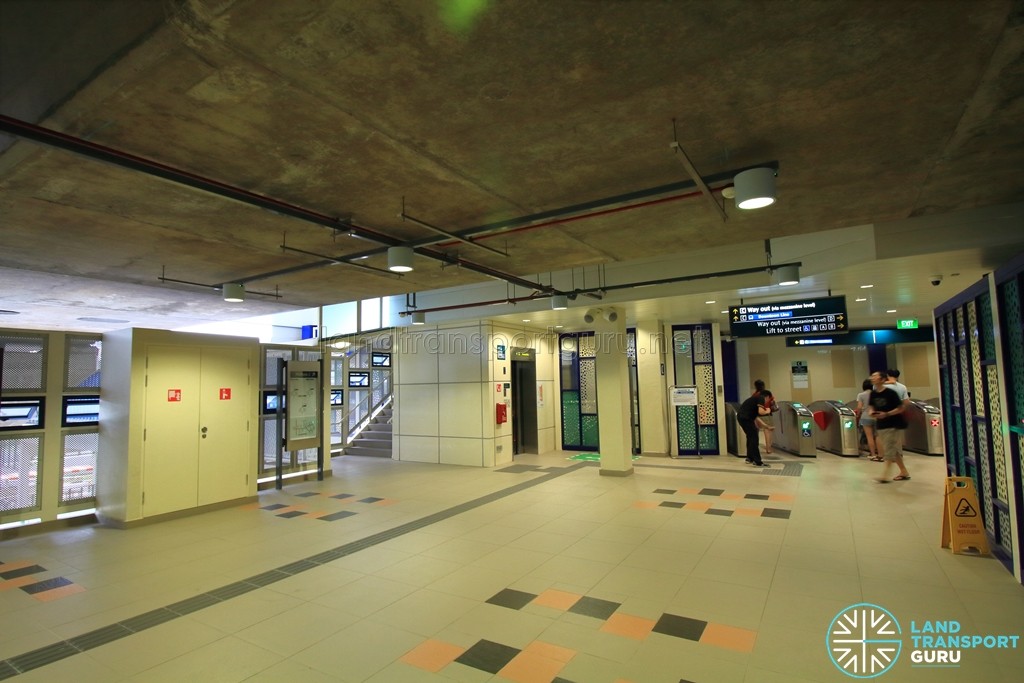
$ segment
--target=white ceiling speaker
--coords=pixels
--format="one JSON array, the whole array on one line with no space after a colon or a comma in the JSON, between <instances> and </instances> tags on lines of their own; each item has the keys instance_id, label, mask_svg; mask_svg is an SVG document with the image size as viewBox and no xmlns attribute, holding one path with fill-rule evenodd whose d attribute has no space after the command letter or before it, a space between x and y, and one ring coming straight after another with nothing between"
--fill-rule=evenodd
<instances>
[{"instance_id":1,"label":"white ceiling speaker","mask_svg":"<svg viewBox=\"0 0 1024 683\"><path fill-rule=\"evenodd\" d=\"M776 174L773 168L763 167L759 168L749 169L738 174L734 178L735 203L739 209L753 209L762 208L773 204L776 200Z\"/></svg>"},{"instance_id":2,"label":"white ceiling speaker","mask_svg":"<svg viewBox=\"0 0 1024 683\"><path fill-rule=\"evenodd\" d=\"M567 309L568 305L568 298L566 295L562 295L556 294L551 297L551 310L563 310Z\"/></svg>"},{"instance_id":3,"label":"white ceiling speaker","mask_svg":"<svg viewBox=\"0 0 1024 683\"><path fill-rule=\"evenodd\" d=\"M799 284L800 278L799 271L799 267L795 265L784 265L773 269L771 275L772 283L781 286L791 286Z\"/></svg>"},{"instance_id":4,"label":"white ceiling speaker","mask_svg":"<svg viewBox=\"0 0 1024 683\"><path fill-rule=\"evenodd\" d=\"M413 270L413 256L414 252L411 247L399 246L388 247L387 253L388 259L388 269L393 272L409 272Z\"/></svg>"},{"instance_id":5,"label":"white ceiling speaker","mask_svg":"<svg viewBox=\"0 0 1024 683\"><path fill-rule=\"evenodd\" d=\"M245 288L243 284L239 283L227 283L222 286L222 292L224 301L233 303L238 302L243 302L245 299Z\"/></svg>"},{"instance_id":6,"label":"white ceiling speaker","mask_svg":"<svg viewBox=\"0 0 1024 683\"><path fill-rule=\"evenodd\" d=\"M615 322L618 318L618 313L614 308L610 308L603 311L602 316L606 322Z\"/></svg>"},{"instance_id":7,"label":"white ceiling speaker","mask_svg":"<svg viewBox=\"0 0 1024 683\"><path fill-rule=\"evenodd\" d=\"M415 311L411 313L412 325L425 325L425 313L421 311Z\"/></svg>"}]
</instances>

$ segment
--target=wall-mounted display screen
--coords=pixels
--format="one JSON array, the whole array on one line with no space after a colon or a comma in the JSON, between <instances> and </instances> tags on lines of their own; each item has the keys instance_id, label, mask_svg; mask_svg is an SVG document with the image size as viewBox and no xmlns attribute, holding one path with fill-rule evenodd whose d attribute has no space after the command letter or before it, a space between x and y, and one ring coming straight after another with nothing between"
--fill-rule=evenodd
<instances>
[{"instance_id":1,"label":"wall-mounted display screen","mask_svg":"<svg viewBox=\"0 0 1024 683\"><path fill-rule=\"evenodd\" d=\"M344 399L344 390L340 389L332 389L330 396L330 405L335 406L339 406L343 405Z\"/></svg>"},{"instance_id":2,"label":"wall-mounted display screen","mask_svg":"<svg viewBox=\"0 0 1024 683\"><path fill-rule=\"evenodd\" d=\"M45 398L41 397L7 398L0 399L0 430L29 429L40 429L44 427L43 423Z\"/></svg>"},{"instance_id":3,"label":"wall-mounted display screen","mask_svg":"<svg viewBox=\"0 0 1024 683\"><path fill-rule=\"evenodd\" d=\"M276 391L263 391L263 405L262 410L264 414L276 413L278 409L278 395ZM281 395L281 408L283 411L286 401L286 395Z\"/></svg>"},{"instance_id":4,"label":"wall-mounted display screen","mask_svg":"<svg viewBox=\"0 0 1024 683\"><path fill-rule=\"evenodd\" d=\"M729 312L731 335L738 337L758 337L784 335L845 334L849 329L849 321L847 313L845 296L797 300L759 304L738 304L730 306Z\"/></svg>"},{"instance_id":5,"label":"wall-mounted display screen","mask_svg":"<svg viewBox=\"0 0 1024 683\"><path fill-rule=\"evenodd\" d=\"M371 358L372 367L391 367L391 354L382 352L373 352Z\"/></svg>"},{"instance_id":6,"label":"wall-mounted display screen","mask_svg":"<svg viewBox=\"0 0 1024 683\"><path fill-rule=\"evenodd\" d=\"M99 418L99 396L94 394L89 396L67 396L63 397L62 426L77 426L98 424Z\"/></svg>"},{"instance_id":7,"label":"wall-mounted display screen","mask_svg":"<svg viewBox=\"0 0 1024 683\"><path fill-rule=\"evenodd\" d=\"M354 371L350 371L348 378L348 386L358 388L365 387L369 387L370 374L368 372Z\"/></svg>"}]
</instances>

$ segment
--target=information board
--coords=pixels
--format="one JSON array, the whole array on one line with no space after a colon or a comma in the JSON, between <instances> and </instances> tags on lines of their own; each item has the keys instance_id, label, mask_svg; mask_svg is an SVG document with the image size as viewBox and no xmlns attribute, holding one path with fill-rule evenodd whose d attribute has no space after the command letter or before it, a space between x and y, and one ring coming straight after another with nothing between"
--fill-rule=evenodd
<instances>
[{"instance_id":1,"label":"information board","mask_svg":"<svg viewBox=\"0 0 1024 683\"><path fill-rule=\"evenodd\" d=\"M286 448L290 451L318 447L320 443L320 404L321 388L319 363L307 361L290 361L287 366L287 398L285 406L286 436Z\"/></svg>"},{"instance_id":2,"label":"information board","mask_svg":"<svg viewBox=\"0 0 1024 683\"><path fill-rule=\"evenodd\" d=\"M730 333L736 337L759 337L780 335L841 334L848 331L848 321L845 296L798 300L759 304L739 304L730 306Z\"/></svg>"}]
</instances>

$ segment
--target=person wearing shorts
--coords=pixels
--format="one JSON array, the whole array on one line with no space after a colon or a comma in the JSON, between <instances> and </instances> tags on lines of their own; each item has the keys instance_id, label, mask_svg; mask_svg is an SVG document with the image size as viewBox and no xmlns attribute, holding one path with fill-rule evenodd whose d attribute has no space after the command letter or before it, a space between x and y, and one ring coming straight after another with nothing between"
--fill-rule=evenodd
<instances>
[{"instance_id":1,"label":"person wearing shorts","mask_svg":"<svg viewBox=\"0 0 1024 683\"><path fill-rule=\"evenodd\" d=\"M908 481L911 477L904 464L902 454L902 430L907 427L903 413L906 405L897 392L885 385L886 371L876 371L871 374L872 389L869 399L870 413L876 420L877 445L885 462L883 473L877 480L881 483L889 483L889 473L894 463L900 472L891 481Z\"/></svg>"},{"instance_id":2,"label":"person wearing shorts","mask_svg":"<svg viewBox=\"0 0 1024 683\"><path fill-rule=\"evenodd\" d=\"M876 462L882 462L883 460L876 444L875 433L876 419L870 416L870 410L869 401L872 388L872 384L870 379L865 379L862 385L862 391L857 397L857 411L859 415L858 423L863 431L869 454L869 459Z\"/></svg>"}]
</instances>

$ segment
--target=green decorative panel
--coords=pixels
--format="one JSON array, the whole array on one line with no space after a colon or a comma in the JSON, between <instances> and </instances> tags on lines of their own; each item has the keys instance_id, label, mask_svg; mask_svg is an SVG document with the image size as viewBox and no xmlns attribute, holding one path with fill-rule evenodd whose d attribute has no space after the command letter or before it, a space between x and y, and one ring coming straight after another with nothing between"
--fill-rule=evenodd
<instances>
[{"instance_id":1,"label":"green decorative panel","mask_svg":"<svg viewBox=\"0 0 1024 683\"><path fill-rule=\"evenodd\" d=\"M585 359L581 358L579 364L580 412L584 414L596 414L598 411L597 392L596 373L596 359Z\"/></svg>"},{"instance_id":2,"label":"green decorative panel","mask_svg":"<svg viewBox=\"0 0 1024 683\"><path fill-rule=\"evenodd\" d=\"M1010 517L1008 513L998 509L1000 535L999 536L999 542L1008 553L1014 553L1014 547L1012 530L1012 526L1010 522Z\"/></svg>"},{"instance_id":3,"label":"green decorative panel","mask_svg":"<svg viewBox=\"0 0 1024 683\"><path fill-rule=\"evenodd\" d=\"M696 365L694 368L698 395L697 418L700 425L715 425L715 395L713 365Z\"/></svg>"},{"instance_id":4,"label":"green decorative panel","mask_svg":"<svg viewBox=\"0 0 1024 683\"><path fill-rule=\"evenodd\" d=\"M1004 349L1004 362L1008 362L1007 379L1012 394L1008 409L1011 424L1021 424L1024 419L1024 329L1021 318L1021 302L1019 281L1015 279L1005 283L1001 288L1003 296L1003 309L1007 323L1003 332L1007 337Z\"/></svg>"},{"instance_id":5,"label":"green decorative panel","mask_svg":"<svg viewBox=\"0 0 1024 683\"><path fill-rule=\"evenodd\" d=\"M978 489L979 503L982 508L984 521L986 528L991 534L995 535L995 523L992 504L991 475L991 464L989 460L989 443L988 430L983 422L976 422L974 426L976 430L976 439L978 446L978 463L982 488Z\"/></svg>"},{"instance_id":6,"label":"green decorative panel","mask_svg":"<svg viewBox=\"0 0 1024 683\"><path fill-rule=\"evenodd\" d=\"M978 320L976 313L976 302L972 301L967 304L969 329L968 333L970 358L974 391L974 415L985 415L985 398L982 384L983 380L980 368L980 354Z\"/></svg>"},{"instance_id":7,"label":"green decorative panel","mask_svg":"<svg viewBox=\"0 0 1024 683\"><path fill-rule=\"evenodd\" d=\"M677 418L678 444L679 450L695 450L697 447L697 437L696 408L693 406L676 406Z\"/></svg>"},{"instance_id":8,"label":"green decorative panel","mask_svg":"<svg viewBox=\"0 0 1024 683\"><path fill-rule=\"evenodd\" d=\"M581 415L582 429L582 446L598 449L599 443L599 423L597 415Z\"/></svg>"},{"instance_id":9,"label":"green decorative panel","mask_svg":"<svg viewBox=\"0 0 1024 683\"><path fill-rule=\"evenodd\" d=\"M717 426L711 425L701 425L698 429L699 447L701 451L718 451L718 433Z\"/></svg>"},{"instance_id":10,"label":"green decorative panel","mask_svg":"<svg viewBox=\"0 0 1024 683\"><path fill-rule=\"evenodd\" d=\"M1002 501L1007 502L1009 498L1004 446L1001 407L1001 398L998 379L998 368L993 365L986 366L989 406L989 413L992 442L993 463L997 498Z\"/></svg>"},{"instance_id":11,"label":"green decorative panel","mask_svg":"<svg viewBox=\"0 0 1024 683\"><path fill-rule=\"evenodd\" d=\"M963 411L955 409L954 413L955 429L954 433L956 445L957 473L961 476L969 476L965 461L965 428Z\"/></svg>"},{"instance_id":12,"label":"green decorative panel","mask_svg":"<svg viewBox=\"0 0 1024 683\"><path fill-rule=\"evenodd\" d=\"M577 392L567 391L562 393L563 446L581 446L580 425L579 397Z\"/></svg>"},{"instance_id":13,"label":"green decorative panel","mask_svg":"<svg viewBox=\"0 0 1024 683\"><path fill-rule=\"evenodd\" d=\"M991 359L995 359L995 344L991 295L987 290L978 298L979 320L980 331L983 345L983 358L987 360Z\"/></svg>"},{"instance_id":14,"label":"green decorative panel","mask_svg":"<svg viewBox=\"0 0 1024 683\"><path fill-rule=\"evenodd\" d=\"M936 336L938 343L938 348L940 363L945 363L948 361L947 354L947 331L946 316L941 316L936 319Z\"/></svg>"},{"instance_id":15,"label":"green decorative panel","mask_svg":"<svg viewBox=\"0 0 1024 683\"><path fill-rule=\"evenodd\" d=\"M972 411L973 403L971 399L971 390L972 384L970 374L970 361L968 357L968 350L966 345L962 345L958 347L959 353L960 387L962 392L960 404L965 413L965 417L969 417L973 414Z\"/></svg>"}]
</instances>

